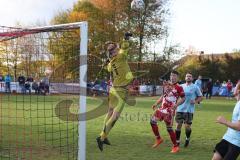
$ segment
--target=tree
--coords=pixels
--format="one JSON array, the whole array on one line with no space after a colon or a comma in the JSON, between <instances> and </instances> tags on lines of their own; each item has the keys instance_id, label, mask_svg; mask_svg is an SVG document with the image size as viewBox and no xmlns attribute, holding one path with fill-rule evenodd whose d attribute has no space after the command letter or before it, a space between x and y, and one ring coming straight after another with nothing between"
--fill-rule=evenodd
<instances>
[{"instance_id":1,"label":"tree","mask_svg":"<svg viewBox=\"0 0 240 160\"><path fill-rule=\"evenodd\" d=\"M136 12L131 10L130 6L131 0L84 0L82 1L78 1L75 5L74 3L73 9L65 11L60 12L53 18L52 22L53 24L73 22L80 21L88 21L89 25L89 54L97 55L102 58L103 54L105 50L105 41L111 41L118 42L122 40L124 33L128 31L132 32L134 34L132 46L130 51L131 55L130 54L131 61L136 61L140 62L144 60L144 57L149 57L149 51L147 46L149 41L163 38L165 36L167 25L166 21L168 13L168 0L145 0L145 10L142 12ZM55 40L51 42L52 44L60 42L64 44L64 40L61 38L59 40ZM56 52L57 48L52 48L52 52L55 54L61 55L61 52ZM64 61L68 60L70 57L65 56ZM79 50L76 49L75 54L77 56ZM64 59L59 58L59 63Z\"/></svg>"},{"instance_id":2,"label":"tree","mask_svg":"<svg viewBox=\"0 0 240 160\"><path fill-rule=\"evenodd\" d=\"M138 41L138 59L137 59L140 63L143 59L143 50L145 45L148 45L148 42L156 40L160 40L164 38L167 34L167 25L166 21L168 17L167 17L169 13L168 4L168 0L145 0L145 8L143 12L136 12L132 14L129 14L129 19L131 19L131 23L130 26L135 30L133 31L137 37ZM140 68L140 66L137 67Z\"/></svg>"},{"instance_id":3,"label":"tree","mask_svg":"<svg viewBox=\"0 0 240 160\"><path fill-rule=\"evenodd\" d=\"M236 54L225 54L224 57L225 65L223 65L223 70L225 71L225 75L224 76L225 80L230 79L234 82L235 82L239 79L240 75L239 71L240 65L240 53L238 52L234 53ZM226 76L227 74L227 78Z\"/></svg>"},{"instance_id":4,"label":"tree","mask_svg":"<svg viewBox=\"0 0 240 160\"><path fill-rule=\"evenodd\" d=\"M104 47L104 42L109 41L114 41L116 42L122 39L124 32L129 31L133 32L138 43L133 44L138 46L138 61L142 61L143 54L142 51L145 45L148 45L147 42L155 39L159 39L163 38L166 32L167 26L166 20L169 13L168 6L168 0L145 0L145 10L142 12L136 12L131 10L130 6L131 0L91 0L87 1L85 0L83 1L79 1L74 5L72 10L64 11L58 13L52 21L54 24L59 23L63 23L81 21L87 20L89 23L89 40L90 52L95 53L99 53Z\"/></svg>"},{"instance_id":5,"label":"tree","mask_svg":"<svg viewBox=\"0 0 240 160\"><path fill-rule=\"evenodd\" d=\"M211 78L214 80L226 81L227 79L231 79L234 83L238 80L240 76L239 72L237 72L240 66L240 54L238 53L232 53L234 54L210 55L201 56L201 60L198 60L200 56L194 55L184 57L183 59L185 59L182 64L178 69L178 70L181 74L181 78L185 78L184 77L187 71L192 73L194 77L196 77L200 74L201 75L205 78Z\"/></svg>"}]
</instances>

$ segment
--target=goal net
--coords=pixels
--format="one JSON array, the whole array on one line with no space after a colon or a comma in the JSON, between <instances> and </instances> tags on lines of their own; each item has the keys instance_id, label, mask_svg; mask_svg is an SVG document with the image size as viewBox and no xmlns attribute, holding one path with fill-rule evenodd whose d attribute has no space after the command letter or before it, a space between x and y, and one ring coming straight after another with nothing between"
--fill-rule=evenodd
<instances>
[{"instance_id":1,"label":"goal net","mask_svg":"<svg viewBox=\"0 0 240 160\"><path fill-rule=\"evenodd\" d=\"M83 115L80 122L78 114L86 112L86 84L87 56L87 22L75 23L42 27L28 28L19 28L0 26L0 159L33 160L53 160L70 159L68 160L79 159L85 159L85 123Z\"/></svg>"}]
</instances>

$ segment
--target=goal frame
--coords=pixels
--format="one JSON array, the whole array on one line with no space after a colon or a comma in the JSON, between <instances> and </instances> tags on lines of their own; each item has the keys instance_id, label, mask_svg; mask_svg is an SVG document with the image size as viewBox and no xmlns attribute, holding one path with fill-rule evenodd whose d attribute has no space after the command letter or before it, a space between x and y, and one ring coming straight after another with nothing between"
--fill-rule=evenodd
<instances>
[{"instance_id":1,"label":"goal frame","mask_svg":"<svg viewBox=\"0 0 240 160\"><path fill-rule=\"evenodd\" d=\"M44 32L55 31L63 29L80 29L80 42L79 47L80 45L79 58L79 83L80 87L79 96L79 105L78 126L78 144L77 159L80 160L86 160L86 112L87 106L86 106L87 84L87 67L88 35L88 23L87 21L83 21L81 22L69 23L45 26L28 28L21 28L7 27L5 28L10 28L14 30L9 32L8 31L2 32L0 33L0 37L4 37L3 41L0 39L1 42L13 39L24 36L26 35L39 33ZM6 27L4 26L0 26L1 27Z\"/></svg>"},{"instance_id":2,"label":"goal frame","mask_svg":"<svg viewBox=\"0 0 240 160\"><path fill-rule=\"evenodd\" d=\"M78 160L86 160L86 114L83 113L86 113L86 101L87 89L86 91L87 85L87 62L86 64L87 59L87 55L88 39L88 22L84 21L82 22L71 23L65 24L56 25L33 28L36 29L55 29L65 27L71 27L76 28L74 27L79 27L80 31L80 51L79 56L80 60L79 69L80 72L79 77L80 90L79 105L79 115L82 115L82 117L79 117L78 128L78 134L79 132L78 139Z\"/></svg>"}]
</instances>

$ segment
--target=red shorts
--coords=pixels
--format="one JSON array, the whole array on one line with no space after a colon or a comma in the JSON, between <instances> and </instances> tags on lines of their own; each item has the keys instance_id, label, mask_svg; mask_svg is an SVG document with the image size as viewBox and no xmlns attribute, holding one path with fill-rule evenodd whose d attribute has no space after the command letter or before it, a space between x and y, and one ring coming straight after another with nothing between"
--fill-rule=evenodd
<instances>
[{"instance_id":1,"label":"red shorts","mask_svg":"<svg viewBox=\"0 0 240 160\"><path fill-rule=\"evenodd\" d=\"M153 116L155 116L153 117L157 119L155 120L164 121L167 125L168 123L168 125L172 123L173 117L174 117L173 112L171 108L160 108L155 111Z\"/></svg>"}]
</instances>

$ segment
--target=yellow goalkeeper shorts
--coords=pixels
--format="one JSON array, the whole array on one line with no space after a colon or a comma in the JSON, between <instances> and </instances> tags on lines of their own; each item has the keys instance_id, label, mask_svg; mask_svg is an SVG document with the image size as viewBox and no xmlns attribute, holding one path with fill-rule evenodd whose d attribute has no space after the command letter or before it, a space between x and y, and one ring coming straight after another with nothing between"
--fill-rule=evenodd
<instances>
[{"instance_id":1,"label":"yellow goalkeeper shorts","mask_svg":"<svg viewBox=\"0 0 240 160\"><path fill-rule=\"evenodd\" d=\"M121 112L122 112L123 109L127 99L128 90L126 88L122 87L111 87L109 93L109 106L110 108L114 108L114 111Z\"/></svg>"}]
</instances>

